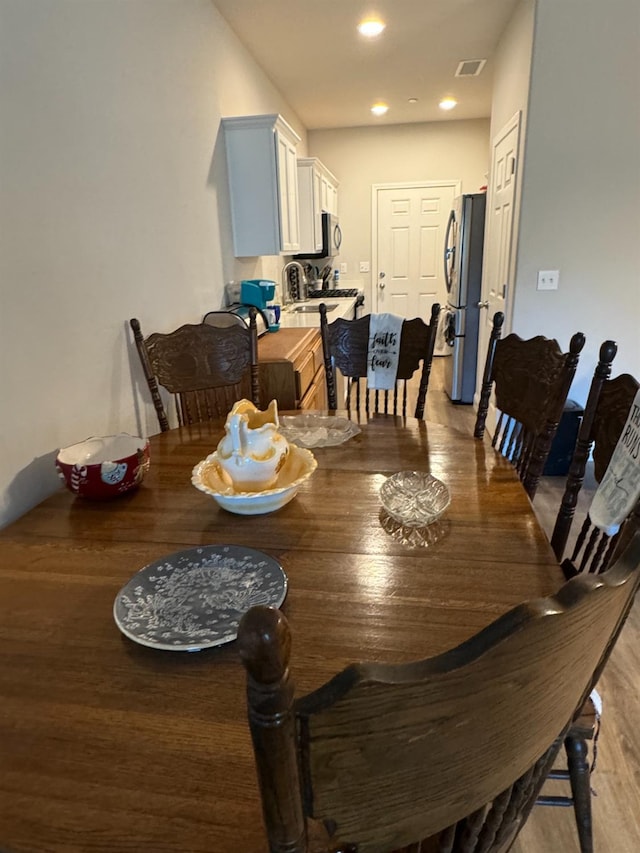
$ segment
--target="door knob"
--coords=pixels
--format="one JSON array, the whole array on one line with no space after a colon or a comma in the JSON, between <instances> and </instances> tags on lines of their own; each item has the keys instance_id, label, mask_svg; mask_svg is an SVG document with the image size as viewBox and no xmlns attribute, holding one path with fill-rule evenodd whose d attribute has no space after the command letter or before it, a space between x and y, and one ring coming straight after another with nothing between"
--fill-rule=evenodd
<instances>
[{"instance_id":1,"label":"door knob","mask_svg":"<svg viewBox=\"0 0 640 853\"><path fill-rule=\"evenodd\" d=\"M385 287L385 283L384 281L380 281L379 283L379 287L380 289L384 289Z\"/></svg>"},{"instance_id":2,"label":"door knob","mask_svg":"<svg viewBox=\"0 0 640 853\"><path fill-rule=\"evenodd\" d=\"M489 302L488 300L486 301L482 301L478 302L476 307L480 309L488 309L489 307Z\"/></svg>"}]
</instances>

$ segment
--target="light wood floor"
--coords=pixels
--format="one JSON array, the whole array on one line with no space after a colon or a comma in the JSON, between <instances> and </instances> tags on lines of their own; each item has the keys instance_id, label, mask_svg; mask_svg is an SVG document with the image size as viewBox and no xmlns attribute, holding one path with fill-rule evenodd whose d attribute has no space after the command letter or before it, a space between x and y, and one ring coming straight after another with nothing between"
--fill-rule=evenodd
<instances>
[{"instance_id":1,"label":"light wood floor","mask_svg":"<svg viewBox=\"0 0 640 853\"><path fill-rule=\"evenodd\" d=\"M640 597L635 605L598 686L603 702L603 715L597 753L597 767L592 777L593 798L594 845L596 853L640 853ZM513 847L511 853L579 853L572 808L536 807ZM473 407L452 405L444 392L443 375L443 359L435 358L427 397L426 418L472 432L475 419ZM564 477L545 477L532 504L541 523L550 538L564 486ZM566 793L565 783L554 783L545 789L552 793ZM589 501L590 485L586 480L586 491L582 503Z\"/></svg>"}]
</instances>

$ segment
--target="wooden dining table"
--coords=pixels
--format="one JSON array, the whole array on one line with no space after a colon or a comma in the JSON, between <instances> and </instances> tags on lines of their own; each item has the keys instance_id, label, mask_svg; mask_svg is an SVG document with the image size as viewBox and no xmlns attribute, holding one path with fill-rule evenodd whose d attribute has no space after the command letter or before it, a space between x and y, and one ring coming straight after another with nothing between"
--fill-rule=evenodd
<instances>
[{"instance_id":1,"label":"wooden dining table","mask_svg":"<svg viewBox=\"0 0 640 853\"><path fill-rule=\"evenodd\" d=\"M249 853L266 849L245 702L245 676L234 641L195 653L159 650L135 643L119 632L111 612L119 590L139 570L156 559L196 546L231 544L257 549L275 558L288 576L288 592L282 608L293 629L292 674L298 695L314 689L352 661L404 662L436 655L460 643L522 601L554 592L563 578L515 470L487 442L439 424L381 415L361 424L361 432L341 445L314 449L318 467L291 502L272 514L245 516L228 513L190 483L193 466L214 450L223 433L223 422L179 428L151 437L151 468L139 489L107 502L84 501L63 488L0 533L0 850L4 853ZM388 476L403 470L428 471L448 485L452 502L435 527L416 544L390 523L380 503L379 489Z\"/></svg>"}]
</instances>

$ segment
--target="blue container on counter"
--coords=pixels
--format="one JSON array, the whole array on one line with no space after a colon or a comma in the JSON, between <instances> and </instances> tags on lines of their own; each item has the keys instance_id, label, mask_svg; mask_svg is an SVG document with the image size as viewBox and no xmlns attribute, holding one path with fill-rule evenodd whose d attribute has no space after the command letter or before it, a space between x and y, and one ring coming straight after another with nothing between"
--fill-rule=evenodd
<instances>
[{"instance_id":1,"label":"blue container on counter","mask_svg":"<svg viewBox=\"0 0 640 853\"><path fill-rule=\"evenodd\" d=\"M274 297L276 286L275 282L267 280L242 280L241 285L240 300L242 304L254 306L262 310L266 309L268 305Z\"/></svg>"}]
</instances>

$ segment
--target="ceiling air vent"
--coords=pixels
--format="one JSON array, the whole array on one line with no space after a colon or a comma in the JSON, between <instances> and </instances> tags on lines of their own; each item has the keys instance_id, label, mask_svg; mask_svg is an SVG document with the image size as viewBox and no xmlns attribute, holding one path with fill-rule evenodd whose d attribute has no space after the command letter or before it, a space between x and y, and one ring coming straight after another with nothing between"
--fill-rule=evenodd
<instances>
[{"instance_id":1,"label":"ceiling air vent","mask_svg":"<svg viewBox=\"0 0 640 853\"><path fill-rule=\"evenodd\" d=\"M455 73L455 77L474 77L480 74L486 63L486 59L479 59L477 60L468 60L460 62Z\"/></svg>"}]
</instances>

